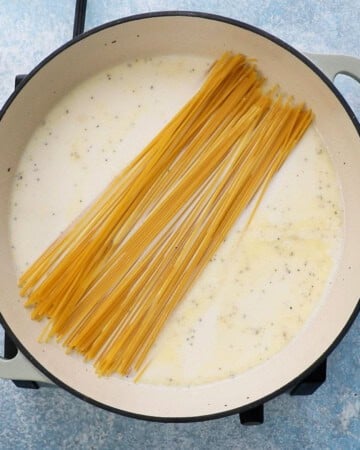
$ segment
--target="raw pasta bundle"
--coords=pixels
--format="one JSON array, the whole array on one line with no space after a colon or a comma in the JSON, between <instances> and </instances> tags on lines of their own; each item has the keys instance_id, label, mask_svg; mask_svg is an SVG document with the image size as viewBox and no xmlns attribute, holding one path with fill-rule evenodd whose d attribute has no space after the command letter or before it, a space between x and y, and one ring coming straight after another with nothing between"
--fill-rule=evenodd
<instances>
[{"instance_id":1,"label":"raw pasta bundle","mask_svg":"<svg viewBox=\"0 0 360 450\"><path fill-rule=\"evenodd\" d=\"M109 375L115 372L124 375L141 370L151 347L167 319L191 287L242 212L258 193L251 219L271 180L312 121L312 113L302 105L294 105L291 98L283 98L275 88L265 93L263 79L252 62L244 56L225 53L212 67L201 88L139 155L112 182L107 188L20 277L21 295L28 297L25 305L32 308L31 318L38 320L48 317L48 323L40 339L46 340L54 336L70 351L75 350L84 355L86 360L92 360L99 375Z\"/></svg>"}]
</instances>

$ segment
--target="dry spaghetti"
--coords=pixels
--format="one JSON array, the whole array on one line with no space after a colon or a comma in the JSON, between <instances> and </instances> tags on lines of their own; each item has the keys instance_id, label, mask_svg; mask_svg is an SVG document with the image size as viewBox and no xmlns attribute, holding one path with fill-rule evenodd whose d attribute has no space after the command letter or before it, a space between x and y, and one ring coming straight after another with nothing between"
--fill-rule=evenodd
<instances>
[{"instance_id":1,"label":"dry spaghetti","mask_svg":"<svg viewBox=\"0 0 360 450\"><path fill-rule=\"evenodd\" d=\"M252 62L244 56L225 53L213 66L201 88L139 155L78 218L26 271L20 278L21 295L27 296L26 306L32 307L32 318L38 320L48 317L49 321L41 337L46 340L54 336L69 350L75 350L94 362L97 372L102 375L114 373L126 374L143 369L147 355L167 319L191 287L242 212L258 193L251 219L271 180L312 121L312 113L302 105L294 105L292 99L284 98L275 89L265 92L263 79Z\"/></svg>"}]
</instances>

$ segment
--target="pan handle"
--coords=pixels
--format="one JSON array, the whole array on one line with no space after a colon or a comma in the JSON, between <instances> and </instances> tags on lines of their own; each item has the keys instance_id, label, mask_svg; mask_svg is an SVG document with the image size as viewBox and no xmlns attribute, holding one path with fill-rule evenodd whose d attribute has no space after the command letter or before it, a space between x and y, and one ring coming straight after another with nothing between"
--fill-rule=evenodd
<instances>
[{"instance_id":1,"label":"pan handle","mask_svg":"<svg viewBox=\"0 0 360 450\"><path fill-rule=\"evenodd\" d=\"M338 74L343 74L348 76L360 83L360 59L355 57L344 55L322 54L304 53L311 60L333 81Z\"/></svg>"},{"instance_id":2,"label":"pan handle","mask_svg":"<svg viewBox=\"0 0 360 450\"><path fill-rule=\"evenodd\" d=\"M29 380L37 382L45 383L50 384L49 380L38 370L28 361L22 353L18 351L14 357L10 359L5 359L0 356L0 378L4 379L13 380Z\"/></svg>"}]
</instances>

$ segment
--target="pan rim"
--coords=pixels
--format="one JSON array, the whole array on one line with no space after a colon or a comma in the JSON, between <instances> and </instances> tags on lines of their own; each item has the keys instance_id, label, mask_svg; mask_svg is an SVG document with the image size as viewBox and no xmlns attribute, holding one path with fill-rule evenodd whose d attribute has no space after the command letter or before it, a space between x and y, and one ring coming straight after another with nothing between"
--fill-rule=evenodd
<instances>
[{"instance_id":1,"label":"pan rim","mask_svg":"<svg viewBox=\"0 0 360 450\"><path fill-rule=\"evenodd\" d=\"M247 30L259 35L278 45L296 57L310 68L327 86L337 98L347 113L357 132L360 138L360 123L350 106L331 80L303 53L280 38L262 29L239 20L215 14L197 11L166 10L166 11L147 12L129 16L104 23L89 30L80 35L73 38L63 44L52 52L36 65L20 82L9 96L0 110L0 121L9 107L21 90L36 73L44 66L53 59L68 48L80 41L92 35L114 26L129 22L134 22L138 20L166 17L191 17L221 22Z\"/></svg>"},{"instance_id":2,"label":"pan rim","mask_svg":"<svg viewBox=\"0 0 360 450\"><path fill-rule=\"evenodd\" d=\"M85 38L108 28L128 22L163 17L193 17L197 19L202 19L222 22L231 25L250 31L263 37L278 45L296 57L310 68L328 87L337 98L345 110L360 137L360 125L354 113L342 95L324 73L303 54L277 37L261 29L237 20L213 14L191 11L160 11L134 15L115 20L96 27L65 43L39 63L21 82L5 103L0 112L0 120L23 87L45 65L63 51ZM269 400L286 391L296 384L308 374L333 351L353 323L360 310L360 301L358 301L350 317L339 334L328 348L314 363L295 378L279 389L255 401L228 411L198 416L180 417L166 417L150 416L124 411L93 399L83 394L60 380L39 363L17 338L0 312L0 322L23 354L28 358L30 362L56 384L89 403L107 410L130 417L146 420L165 422L180 422L203 421L228 416L252 408Z\"/></svg>"}]
</instances>

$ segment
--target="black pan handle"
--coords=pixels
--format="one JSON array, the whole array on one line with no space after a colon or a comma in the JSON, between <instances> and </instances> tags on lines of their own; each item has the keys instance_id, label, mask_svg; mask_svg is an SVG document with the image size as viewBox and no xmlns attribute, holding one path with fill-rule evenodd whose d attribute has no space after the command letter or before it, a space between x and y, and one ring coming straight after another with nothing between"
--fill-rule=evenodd
<instances>
[{"instance_id":1,"label":"black pan handle","mask_svg":"<svg viewBox=\"0 0 360 450\"><path fill-rule=\"evenodd\" d=\"M74 19L73 36L74 38L80 35L84 32L86 14L87 0L76 0Z\"/></svg>"}]
</instances>

